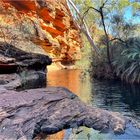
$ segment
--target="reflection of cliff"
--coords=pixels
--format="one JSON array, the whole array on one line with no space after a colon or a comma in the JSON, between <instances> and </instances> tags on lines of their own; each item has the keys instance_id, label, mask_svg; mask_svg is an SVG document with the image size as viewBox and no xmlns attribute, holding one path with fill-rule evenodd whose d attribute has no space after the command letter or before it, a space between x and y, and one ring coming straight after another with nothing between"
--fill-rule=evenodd
<instances>
[{"instance_id":1,"label":"reflection of cliff","mask_svg":"<svg viewBox=\"0 0 140 140\"><path fill-rule=\"evenodd\" d=\"M64 131L65 130L61 131L55 134L47 136L46 140L63 140L64 138Z\"/></svg>"},{"instance_id":2,"label":"reflection of cliff","mask_svg":"<svg viewBox=\"0 0 140 140\"><path fill-rule=\"evenodd\" d=\"M0 41L4 41L1 39L4 39L9 42L18 47L25 49L26 46L28 51L30 49L35 49L40 46L48 53L53 57L57 58L61 58L66 60L70 60L79 59L80 57L81 40L79 34L79 32L73 22L67 7L65 0L31 0L25 1L13 0L0 0L0 30L1 28L0 35Z\"/></svg>"},{"instance_id":3,"label":"reflection of cliff","mask_svg":"<svg viewBox=\"0 0 140 140\"><path fill-rule=\"evenodd\" d=\"M48 70L48 84L52 86L60 86L65 87L72 91L74 93L79 96L80 92L79 94L80 79L79 81L80 71L78 70L59 70L57 71L51 71L49 72Z\"/></svg>"}]
</instances>

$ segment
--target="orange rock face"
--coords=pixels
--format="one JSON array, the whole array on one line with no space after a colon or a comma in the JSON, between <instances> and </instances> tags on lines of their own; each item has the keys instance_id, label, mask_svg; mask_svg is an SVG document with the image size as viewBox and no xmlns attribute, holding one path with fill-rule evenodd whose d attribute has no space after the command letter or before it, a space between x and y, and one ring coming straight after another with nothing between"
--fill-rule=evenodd
<instances>
[{"instance_id":1,"label":"orange rock face","mask_svg":"<svg viewBox=\"0 0 140 140\"><path fill-rule=\"evenodd\" d=\"M74 24L69 11L66 3L65 0L58 0L60 1L52 0L0 0L0 27L2 31L0 31L0 40L5 39L9 42L18 47L23 48L25 47L30 49L31 45L34 48L39 47L43 48L47 53L51 55L51 57L58 58L60 58L66 61L77 60L75 59L80 59L81 38L80 37L79 32Z\"/></svg>"}]
</instances>

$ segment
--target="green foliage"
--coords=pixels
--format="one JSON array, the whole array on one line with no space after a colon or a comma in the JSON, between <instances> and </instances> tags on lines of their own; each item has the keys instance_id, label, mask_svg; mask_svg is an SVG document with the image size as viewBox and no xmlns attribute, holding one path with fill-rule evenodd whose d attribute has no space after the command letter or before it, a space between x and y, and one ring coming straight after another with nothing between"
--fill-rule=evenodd
<instances>
[{"instance_id":1,"label":"green foliage","mask_svg":"<svg viewBox=\"0 0 140 140\"><path fill-rule=\"evenodd\" d=\"M138 26L129 21L125 21L125 19L122 14L114 14L112 18L111 19L111 26L112 24L111 29L112 31L111 32L113 37L121 38L122 40L126 40L130 37L133 36L135 31L136 31L137 27Z\"/></svg>"},{"instance_id":2,"label":"green foliage","mask_svg":"<svg viewBox=\"0 0 140 140\"><path fill-rule=\"evenodd\" d=\"M111 61L113 65L114 69L114 73L123 80L128 82L131 83L140 83L140 39L136 39L136 38L140 33L139 25L134 24L133 19L135 18L134 16L132 20L127 21L125 17L126 15L127 8L131 8L134 15L139 11L140 7L140 3L135 1L125 0L107 0L109 1L103 0L85 0L81 2L80 0L75 0L75 3L79 10L81 15L90 7L93 7L100 11L100 7L105 3L103 10L105 26L106 26L108 36L110 40L114 38L118 38L112 42L113 41L109 41L111 57ZM85 17L88 26L93 35L92 38L93 36L94 41L101 51L101 57L98 57L92 53L91 54L93 55L89 55L91 50L89 47L85 47L83 50L83 54L85 61L83 62L88 62L89 67L92 62L92 73L96 75L100 75L99 77L103 77L102 76L102 75L106 75L110 76L111 74L108 66L107 57L107 48L106 46L108 41L103 31L103 25L101 22L101 17L99 13L91 8L87 13ZM83 68L84 66L85 68L85 63L81 63ZM86 41L84 46L88 46L88 45ZM96 30L98 28L99 32Z\"/></svg>"},{"instance_id":3,"label":"green foliage","mask_svg":"<svg viewBox=\"0 0 140 140\"><path fill-rule=\"evenodd\" d=\"M89 66L90 68L91 63L93 56L92 58L91 48L89 43L84 35L82 35L84 47L81 49L81 56L82 54L81 60L80 60L76 62L76 66L80 69L85 69L83 70L88 71Z\"/></svg>"},{"instance_id":4,"label":"green foliage","mask_svg":"<svg viewBox=\"0 0 140 140\"><path fill-rule=\"evenodd\" d=\"M116 75L120 77L123 80L129 83L140 83L140 39L138 38L130 38L127 42L129 45L129 47L124 49L120 54L120 56L118 53L118 57L113 61L114 68L115 66L115 71Z\"/></svg>"}]
</instances>

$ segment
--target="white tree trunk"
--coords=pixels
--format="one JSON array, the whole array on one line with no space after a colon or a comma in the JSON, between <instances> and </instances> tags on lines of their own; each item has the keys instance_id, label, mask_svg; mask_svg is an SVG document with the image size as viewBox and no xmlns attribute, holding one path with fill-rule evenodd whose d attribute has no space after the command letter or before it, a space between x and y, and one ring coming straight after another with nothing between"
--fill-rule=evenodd
<instances>
[{"instance_id":1,"label":"white tree trunk","mask_svg":"<svg viewBox=\"0 0 140 140\"><path fill-rule=\"evenodd\" d=\"M81 21L81 27L79 24L78 26L80 30L84 33L88 40L90 44L97 54L100 55L100 51L99 48L97 48L92 38L89 30L87 25L85 21L82 17L79 11L75 5L72 1L73 0L67 0L68 6L70 10L70 4L76 12ZM73 15L72 12L71 14Z\"/></svg>"}]
</instances>

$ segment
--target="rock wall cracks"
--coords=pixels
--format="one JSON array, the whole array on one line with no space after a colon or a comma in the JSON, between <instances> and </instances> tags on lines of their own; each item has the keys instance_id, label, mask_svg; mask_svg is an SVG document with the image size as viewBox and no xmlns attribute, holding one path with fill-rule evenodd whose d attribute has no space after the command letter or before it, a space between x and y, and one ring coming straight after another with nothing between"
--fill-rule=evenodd
<instances>
[{"instance_id":1,"label":"rock wall cracks","mask_svg":"<svg viewBox=\"0 0 140 140\"><path fill-rule=\"evenodd\" d=\"M53 58L58 58L67 61L75 60L80 58L81 39L79 33L80 33L77 29L71 17L69 10L65 1L66 0L27 0L29 1L21 0L22 1L16 0L0 0L0 41L5 42L22 49L29 51L35 51L40 53L44 53L46 52ZM39 48L43 48L43 50L41 49Z\"/></svg>"}]
</instances>

